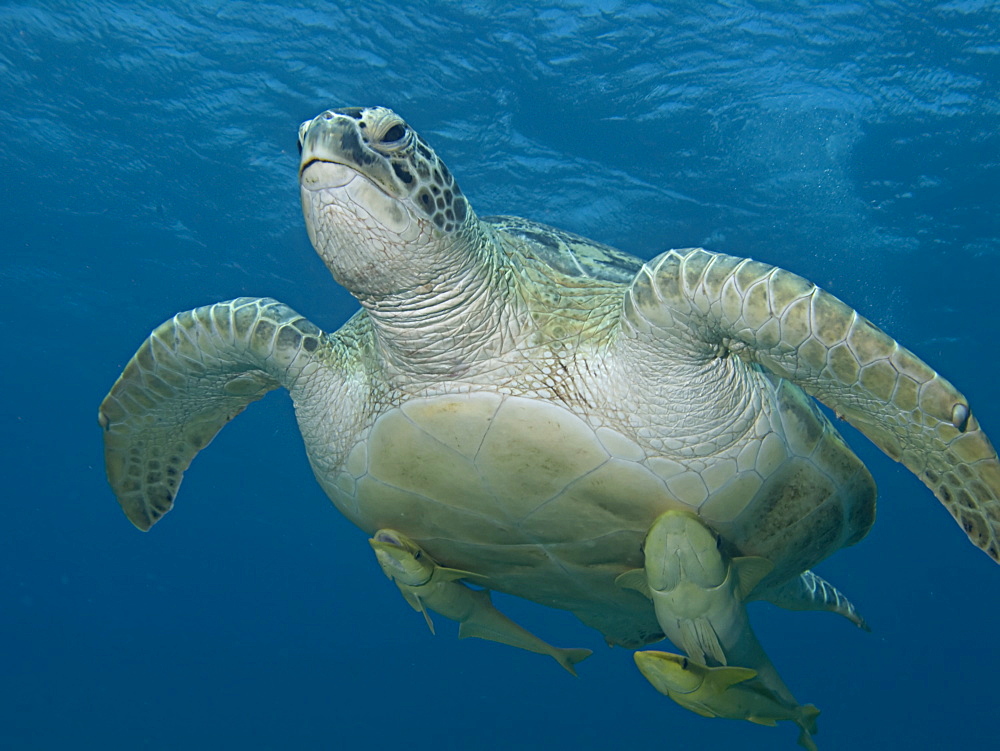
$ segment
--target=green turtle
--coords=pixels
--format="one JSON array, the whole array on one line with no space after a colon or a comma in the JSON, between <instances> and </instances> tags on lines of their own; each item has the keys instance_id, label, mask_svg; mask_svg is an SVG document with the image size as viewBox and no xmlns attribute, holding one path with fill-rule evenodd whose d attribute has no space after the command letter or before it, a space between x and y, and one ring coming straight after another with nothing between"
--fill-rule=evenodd
<instances>
[{"instance_id":1,"label":"green turtle","mask_svg":"<svg viewBox=\"0 0 1000 751\"><path fill-rule=\"evenodd\" d=\"M461 583L462 579L483 584L489 584L473 573L438 566L418 545L404 535L394 530L380 530L369 541L385 574L396 583L405 600L416 610L422 613L433 635L435 631L427 608L460 623L459 638L475 637L495 641L552 657L561 666L573 675L577 675L574 665L592 654L592 650L555 648L509 619L493 605L488 590L473 590Z\"/></svg>"},{"instance_id":2,"label":"green turtle","mask_svg":"<svg viewBox=\"0 0 1000 751\"><path fill-rule=\"evenodd\" d=\"M436 152L400 117L386 107L331 109L300 126L300 188L308 236L335 279L355 296L362 308L335 333L325 333L291 308L270 298L242 298L181 313L151 332L100 407L108 479L129 520L145 531L172 507L184 470L227 421L274 388L289 390L314 475L337 508L368 535L388 527L404 534L442 566L484 576L490 588L570 611L612 643L636 648L664 637L650 600L615 583L624 572L644 566L641 544L654 521L669 509L691 512L713 531L726 558L764 557L772 567L749 598L794 601L807 571L836 550L864 538L875 518L875 482L807 393L822 401L922 479L982 549L1000 559L1000 462L964 398L949 382L851 308L797 275L765 264L698 249L670 250L647 262L587 239L520 218L479 218Z\"/></svg>"}]
</instances>

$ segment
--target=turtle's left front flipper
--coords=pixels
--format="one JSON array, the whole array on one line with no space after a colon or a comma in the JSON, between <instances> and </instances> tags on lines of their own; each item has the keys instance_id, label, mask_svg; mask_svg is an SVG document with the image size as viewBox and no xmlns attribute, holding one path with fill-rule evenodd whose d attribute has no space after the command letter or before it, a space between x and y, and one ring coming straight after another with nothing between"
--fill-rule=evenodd
<instances>
[{"instance_id":1,"label":"turtle's left front flipper","mask_svg":"<svg viewBox=\"0 0 1000 751\"><path fill-rule=\"evenodd\" d=\"M269 298L242 298L180 313L154 330L136 353L99 408L99 422L104 431L106 469L109 482L130 522L145 532L171 508L184 472L196 454L205 447L225 424L252 403L279 386L293 389L307 368L315 372L320 348L327 348L322 331L287 306Z\"/></svg>"},{"instance_id":2,"label":"turtle's left front flipper","mask_svg":"<svg viewBox=\"0 0 1000 751\"><path fill-rule=\"evenodd\" d=\"M1000 563L1000 461L962 394L921 360L840 300L793 273L762 263L696 249L668 251L644 265L624 298L623 324L639 338L654 344L657 338L670 338L671 353L687 350L691 358L711 359L735 354L797 384L867 436L886 453L916 474L948 509L975 544Z\"/></svg>"}]
</instances>

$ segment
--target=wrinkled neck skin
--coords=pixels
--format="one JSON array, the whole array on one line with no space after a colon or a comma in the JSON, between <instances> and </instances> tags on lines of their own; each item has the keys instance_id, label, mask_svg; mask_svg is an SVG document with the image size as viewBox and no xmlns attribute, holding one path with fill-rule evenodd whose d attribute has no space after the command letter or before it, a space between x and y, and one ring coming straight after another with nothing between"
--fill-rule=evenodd
<instances>
[{"instance_id":1,"label":"wrinkled neck skin","mask_svg":"<svg viewBox=\"0 0 1000 751\"><path fill-rule=\"evenodd\" d=\"M383 295L356 294L357 299L368 313L373 324L378 350L390 375L397 381L420 381L427 377L450 380L467 379L491 367L490 363L514 346L520 309L511 274L505 259L494 250L495 245L473 238L473 232L457 233L439 244L420 275L424 281L414 287Z\"/></svg>"}]
</instances>

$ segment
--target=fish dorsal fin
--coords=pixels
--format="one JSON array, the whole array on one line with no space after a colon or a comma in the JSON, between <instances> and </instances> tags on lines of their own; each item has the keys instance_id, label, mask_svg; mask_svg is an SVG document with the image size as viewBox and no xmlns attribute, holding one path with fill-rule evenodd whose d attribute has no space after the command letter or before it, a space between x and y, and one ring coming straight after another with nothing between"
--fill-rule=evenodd
<instances>
[{"instance_id":1,"label":"fish dorsal fin","mask_svg":"<svg viewBox=\"0 0 1000 751\"><path fill-rule=\"evenodd\" d=\"M632 569L618 576L615 581L618 586L624 589L631 589L636 591L643 595L647 598L652 599L652 594L648 584L646 574L644 569Z\"/></svg>"},{"instance_id":2,"label":"fish dorsal fin","mask_svg":"<svg viewBox=\"0 0 1000 751\"><path fill-rule=\"evenodd\" d=\"M774 564L766 558L755 556L732 558L732 564L738 577L737 595L741 602L745 600L757 585L773 570Z\"/></svg>"}]
</instances>

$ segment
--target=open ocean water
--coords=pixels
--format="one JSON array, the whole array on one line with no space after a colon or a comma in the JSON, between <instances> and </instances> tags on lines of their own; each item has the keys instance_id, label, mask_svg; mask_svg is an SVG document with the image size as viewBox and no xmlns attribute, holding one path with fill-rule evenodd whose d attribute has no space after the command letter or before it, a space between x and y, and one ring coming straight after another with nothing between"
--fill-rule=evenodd
<instances>
[{"instance_id":1,"label":"open ocean water","mask_svg":"<svg viewBox=\"0 0 1000 751\"><path fill-rule=\"evenodd\" d=\"M997 344L1000 333L1000 8L986 1L927 2L544 2L513 9L508 2L6 2L0 4L0 284L3 504L0 537L0 749L431 749L792 748L798 729L700 718L655 692L635 670L629 650L611 649L570 615L501 596L498 605L556 645L594 648L575 681L545 658L475 639L457 641L455 626L440 618L435 638L378 569L364 535L340 517L311 477L287 395L277 391L229 425L188 471L176 510L147 535L136 531L120 512L104 477L97 405L149 330L178 311L241 295L276 296L330 331L357 307L314 256L302 224L296 181L298 123L332 106L382 104L398 110L441 154L479 214L512 213L556 225L649 258L666 248L698 245L783 266L817 282L881 325L962 389L986 430L1000 439ZM819 706L821 749L984 749L1000 747L996 716L1000 569L975 547L916 478L840 423L880 485L879 520L868 538L816 567L851 597L874 629L867 635L839 617L751 605L756 632L799 699Z\"/></svg>"}]
</instances>

